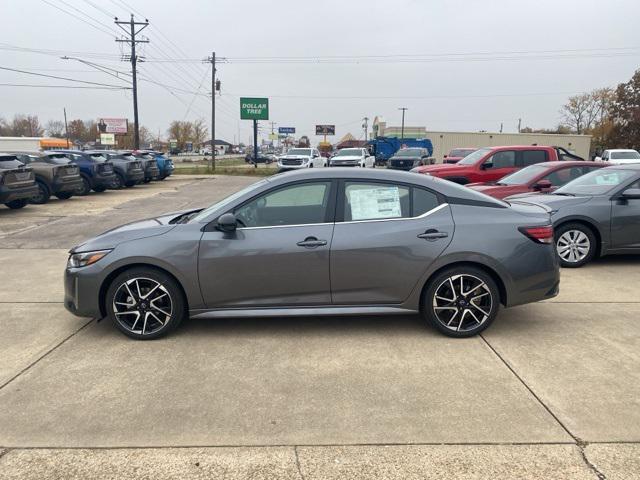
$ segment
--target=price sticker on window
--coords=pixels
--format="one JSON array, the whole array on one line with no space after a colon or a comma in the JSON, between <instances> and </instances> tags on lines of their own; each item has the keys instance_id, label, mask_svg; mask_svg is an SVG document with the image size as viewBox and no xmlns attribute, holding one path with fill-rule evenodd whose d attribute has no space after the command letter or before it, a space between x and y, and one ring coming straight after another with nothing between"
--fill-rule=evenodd
<instances>
[{"instance_id":1,"label":"price sticker on window","mask_svg":"<svg viewBox=\"0 0 640 480\"><path fill-rule=\"evenodd\" d=\"M359 189L353 189L348 191L348 196L351 209L351 220L364 220L373 219L396 218L402 217L399 188L395 186L387 187L370 187Z\"/></svg>"}]
</instances>

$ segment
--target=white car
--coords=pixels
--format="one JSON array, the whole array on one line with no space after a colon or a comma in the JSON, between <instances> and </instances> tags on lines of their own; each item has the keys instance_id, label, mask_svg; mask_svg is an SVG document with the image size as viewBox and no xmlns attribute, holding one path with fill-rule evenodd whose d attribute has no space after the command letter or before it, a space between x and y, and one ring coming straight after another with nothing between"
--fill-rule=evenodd
<instances>
[{"instance_id":1,"label":"white car","mask_svg":"<svg viewBox=\"0 0 640 480\"><path fill-rule=\"evenodd\" d=\"M326 166L326 159L320 156L320 152L315 148L293 148L286 153L280 156L278 160L278 168L281 170L289 170L307 168L320 168Z\"/></svg>"},{"instance_id":2,"label":"white car","mask_svg":"<svg viewBox=\"0 0 640 480\"><path fill-rule=\"evenodd\" d=\"M368 150L364 148L345 148L338 151L329 161L329 166L333 167L342 166L350 166L368 168L374 168L375 164L375 157L371 156Z\"/></svg>"},{"instance_id":3,"label":"white car","mask_svg":"<svg viewBox=\"0 0 640 480\"><path fill-rule=\"evenodd\" d=\"M608 149L603 152L600 157L595 158L596 161L605 161L615 165L628 164L640 163L640 154L638 151L631 149Z\"/></svg>"}]
</instances>

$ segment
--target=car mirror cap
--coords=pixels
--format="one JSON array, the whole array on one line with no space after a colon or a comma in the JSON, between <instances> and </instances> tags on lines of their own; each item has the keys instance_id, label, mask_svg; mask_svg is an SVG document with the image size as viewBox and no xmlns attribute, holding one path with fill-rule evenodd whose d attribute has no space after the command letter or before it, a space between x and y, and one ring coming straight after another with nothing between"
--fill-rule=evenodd
<instances>
[{"instance_id":1,"label":"car mirror cap","mask_svg":"<svg viewBox=\"0 0 640 480\"><path fill-rule=\"evenodd\" d=\"M225 213L218 218L217 225L217 229L224 232L232 232L236 230L237 226L237 219L233 213Z\"/></svg>"},{"instance_id":2,"label":"car mirror cap","mask_svg":"<svg viewBox=\"0 0 640 480\"><path fill-rule=\"evenodd\" d=\"M629 188L622 192L621 197L625 199L640 199L640 188Z\"/></svg>"}]
</instances>

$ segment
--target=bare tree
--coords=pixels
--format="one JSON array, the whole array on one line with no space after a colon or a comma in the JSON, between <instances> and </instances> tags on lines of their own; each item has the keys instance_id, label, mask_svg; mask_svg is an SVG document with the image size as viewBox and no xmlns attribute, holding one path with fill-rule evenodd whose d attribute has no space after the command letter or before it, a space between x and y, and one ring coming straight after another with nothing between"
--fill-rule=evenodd
<instances>
[{"instance_id":1,"label":"bare tree","mask_svg":"<svg viewBox=\"0 0 640 480\"><path fill-rule=\"evenodd\" d=\"M46 124L45 128L48 136L56 138L65 138L65 125L63 121L59 120L49 120Z\"/></svg>"},{"instance_id":2,"label":"bare tree","mask_svg":"<svg viewBox=\"0 0 640 480\"><path fill-rule=\"evenodd\" d=\"M44 134L44 130L40 124L37 116L33 115L26 115L20 114L15 116L9 125L10 135L16 136L39 137Z\"/></svg>"}]
</instances>

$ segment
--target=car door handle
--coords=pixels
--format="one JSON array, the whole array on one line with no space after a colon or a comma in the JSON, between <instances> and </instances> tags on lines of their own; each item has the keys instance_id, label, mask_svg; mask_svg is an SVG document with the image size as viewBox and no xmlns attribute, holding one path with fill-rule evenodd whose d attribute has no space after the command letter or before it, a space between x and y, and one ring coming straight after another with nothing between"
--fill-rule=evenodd
<instances>
[{"instance_id":1,"label":"car door handle","mask_svg":"<svg viewBox=\"0 0 640 480\"><path fill-rule=\"evenodd\" d=\"M304 240L296 243L298 246L308 248L314 248L319 246L323 246L327 244L327 240L319 240L315 237L308 237Z\"/></svg>"},{"instance_id":2,"label":"car door handle","mask_svg":"<svg viewBox=\"0 0 640 480\"><path fill-rule=\"evenodd\" d=\"M434 240L448 237L448 233L439 231L434 229L429 229L424 232L424 233L417 235L418 238L429 240Z\"/></svg>"}]
</instances>

